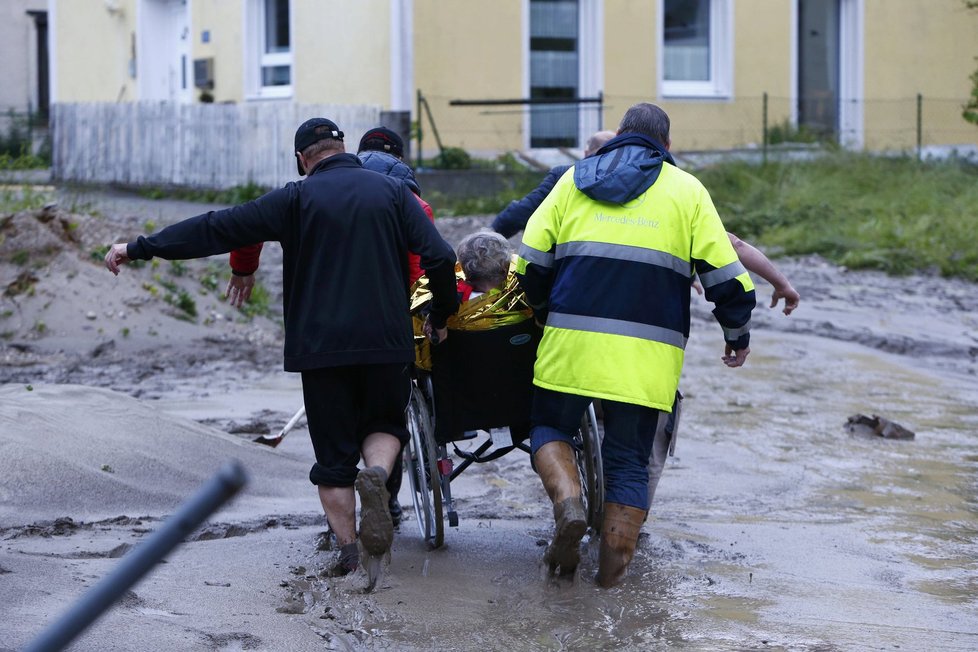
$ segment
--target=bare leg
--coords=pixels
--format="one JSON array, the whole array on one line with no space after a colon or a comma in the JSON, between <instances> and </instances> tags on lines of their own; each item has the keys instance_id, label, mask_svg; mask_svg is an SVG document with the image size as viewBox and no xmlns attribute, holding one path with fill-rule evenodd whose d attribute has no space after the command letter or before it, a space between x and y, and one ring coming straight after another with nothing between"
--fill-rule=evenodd
<instances>
[{"instance_id":1,"label":"bare leg","mask_svg":"<svg viewBox=\"0 0 978 652\"><path fill-rule=\"evenodd\" d=\"M357 474L355 487L360 499L360 511L359 540L364 556L364 564L368 577L367 591L372 590L381 574L382 559L388 555L393 541L393 523L389 509L390 496L386 484L401 446L399 440L391 434L379 432L373 432L365 438L361 447L361 451L366 467Z\"/></svg>"},{"instance_id":2,"label":"bare leg","mask_svg":"<svg viewBox=\"0 0 978 652\"><path fill-rule=\"evenodd\" d=\"M337 538L337 543L341 546L354 542L356 538L356 520L355 516L356 504L354 487L338 487L318 486L320 500L330 526ZM368 435L363 444L362 450L365 466L381 466L388 475L391 471L395 460L400 451L400 441L392 435L378 432Z\"/></svg>"},{"instance_id":3,"label":"bare leg","mask_svg":"<svg viewBox=\"0 0 978 652\"><path fill-rule=\"evenodd\" d=\"M375 432L368 435L364 440L361 449L365 467L378 466L382 467L389 476L392 471L395 461L401 450L401 443L396 437L388 433Z\"/></svg>"},{"instance_id":4,"label":"bare leg","mask_svg":"<svg viewBox=\"0 0 978 652\"><path fill-rule=\"evenodd\" d=\"M330 487L318 485L319 497L330 527L337 538L338 545L343 546L354 542L356 538L355 513L356 505L354 487Z\"/></svg>"}]
</instances>

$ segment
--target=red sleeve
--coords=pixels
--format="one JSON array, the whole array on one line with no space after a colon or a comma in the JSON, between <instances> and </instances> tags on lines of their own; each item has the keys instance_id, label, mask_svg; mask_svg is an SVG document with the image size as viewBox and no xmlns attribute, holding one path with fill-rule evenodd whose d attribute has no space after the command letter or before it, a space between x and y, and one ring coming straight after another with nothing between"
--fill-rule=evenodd
<instances>
[{"instance_id":1,"label":"red sleeve","mask_svg":"<svg viewBox=\"0 0 978 652\"><path fill-rule=\"evenodd\" d=\"M461 304L469 300L471 295L474 290L473 286L472 286L464 280L459 279L457 283L457 290L459 294L459 300Z\"/></svg>"},{"instance_id":2,"label":"red sleeve","mask_svg":"<svg viewBox=\"0 0 978 652\"><path fill-rule=\"evenodd\" d=\"M433 224L435 219L432 207L425 201L420 197L416 195L417 200Z\"/></svg>"},{"instance_id":3,"label":"red sleeve","mask_svg":"<svg viewBox=\"0 0 978 652\"><path fill-rule=\"evenodd\" d=\"M425 274L420 265L420 257L410 252L408 256L409 270L409 285L414 285L412 284ZM416 198L430 220L434 223L434 216L432 207L420 197L415 195Z\"/></svg>"},{"instance_id":4,"label":"red sleeve","mask_svg":"<svg viewBox=\"0 0 978 652\"><path fill-rule=\"evenodd\" d=\"M258 269L260 254L262 249L263 243L259 243L254 245L250 245L231 251L230 256L230 264L232 271L239 275L247 275L252 274Z\"/></svg>"}]
</instances>

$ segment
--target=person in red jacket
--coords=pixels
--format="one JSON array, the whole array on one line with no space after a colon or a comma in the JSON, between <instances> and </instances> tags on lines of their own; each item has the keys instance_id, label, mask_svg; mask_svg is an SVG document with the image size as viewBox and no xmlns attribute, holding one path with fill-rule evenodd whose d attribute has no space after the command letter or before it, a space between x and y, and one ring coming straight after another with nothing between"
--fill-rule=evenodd
<instances>
[{"instance_id":1,"label":"person in red jacket","mask_svg":"<svg viewBox=\"0 0 978 652\"><path fill-rule=\"evenodd\" d=\"M422 199L420 187L410 166L403 162L403 141L397 133L385 127L381 126L367 131L360 141L357 154L366 169L372 170L401 180L412 192L430 220L434 223L434 214L431 206ZM408 257L409 271L409 280L412 284L425 273L420 266L420 258L416 255L410 252Z\"/></svg>"}]
</instances>

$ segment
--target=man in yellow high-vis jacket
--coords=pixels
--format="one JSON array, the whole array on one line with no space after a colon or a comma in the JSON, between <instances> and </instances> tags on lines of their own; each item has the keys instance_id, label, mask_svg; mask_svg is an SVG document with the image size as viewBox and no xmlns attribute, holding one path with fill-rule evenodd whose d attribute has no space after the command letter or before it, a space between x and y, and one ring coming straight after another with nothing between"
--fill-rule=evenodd
<instances>
[{"instance_id":1,"label":"man in yellow high-vis jacket","mask_svg":"<svg viewBox=\"0 0 978 652\"><path fill-rule=\"evenodd\" d=\"M648 462L658 418L672 409L683 363L684 348L689 335L691 279L697 274L723 331L725 343L724 363L732 368L743 365L748 354L750 317L756 301L753 284L732 246L707 190L695 177L677 168L669 152L669 117L660 107L644 102L627 110L615 138L565 173L527 223L516 267L520 282L544 332L535 365L531 441L534 464L554 505L555 535L543 558L552 572L571 577L577 569L586 522L571 439L589 402L602 398L605 430L602 450L606 494L597 579L602 586L613 586L625 575L648 509Z\"/></svg>"}]
</instances>

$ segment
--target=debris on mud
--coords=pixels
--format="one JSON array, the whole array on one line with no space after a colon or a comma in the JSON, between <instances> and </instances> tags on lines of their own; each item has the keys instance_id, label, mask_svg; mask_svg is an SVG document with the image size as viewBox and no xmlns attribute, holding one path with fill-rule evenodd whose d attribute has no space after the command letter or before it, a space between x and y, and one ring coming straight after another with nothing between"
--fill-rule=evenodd
<instances>
[{"instance_id":1,"label":"debris on mud","mask_svg":"<svg viewBox=\"0 0 978 652\"><path fill-rule=\"evenodd\" d=\"M881 437L887 439L895 439L908 440L916 438L914 432L897 423L876 415L869 417L862 414L858 414L848 417L846 429L849 434L855 436Z\"/></svg>"}]
</instances>

